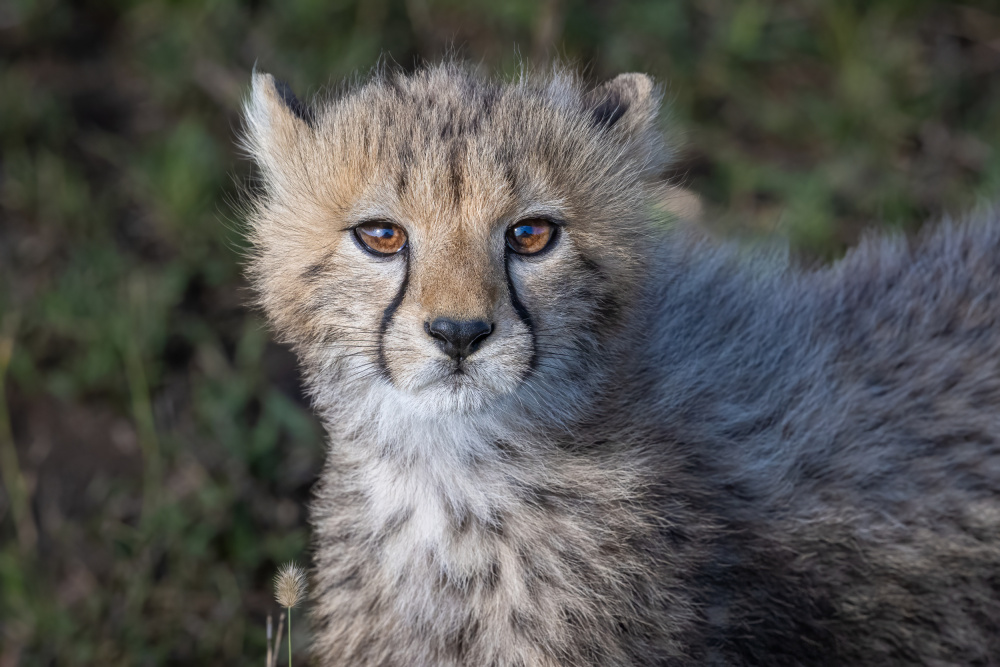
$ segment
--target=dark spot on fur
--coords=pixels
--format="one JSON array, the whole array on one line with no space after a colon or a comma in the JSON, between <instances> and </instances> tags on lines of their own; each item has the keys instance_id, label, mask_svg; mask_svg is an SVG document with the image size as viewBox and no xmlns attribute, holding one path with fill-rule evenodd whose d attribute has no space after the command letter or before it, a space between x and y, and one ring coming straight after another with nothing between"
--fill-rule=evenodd
<instances>
[{"instance_id":1,"label":"dark spot on fur","mask_svg":"<svg viewBox=\"0 0 1000 667\"><path fill-rule=\"evenodd\" d=\"M487 119L492 116L495 106L500 97L500 89L495 86L491 86L482 94L481 108L483 117Z\"/></svg>"},{"instance_id":2,"label":"dark spot on fur","mask_svg":"<svg viewBox=\"0 0 1000 667\"><path fill-rule=\"evenodd\" d=\"M387 536L392 536L398 533L412 517L414 511L412 507L407 507L391 516L384 526L384 534Z\"/></svg>"},{"instance_id":3,"label":"dark spot on fur","mask_svg":"<svg viewBox=\"0 0 1000 667\"><path fill-rule=\"evenodd\" d=\"M606 274L595 261L585 255L580 255L579 260L587 272L596 280L606 280Z\"/></svg>"},{"instance_id":4,"label":"dark spot on fur","mask_svg":"<svg viewBox=\"0 0 1000 667\"><path fill-rule=\"evenodd\" d=\"M530 638L534 636L536 623L531 614L520 609L513 609L510 613L508 619L509 625L515 633L521 636Z\"/></svg>"},{"instance_id":5,"label":"dark spot on fur","mask_svg":"<svg viewBox=\"0 0 1000 667\"><path fill-rule=\"evenodd\" d=\"M314 283L327 269L331 256L329 254L321 260L307 267L299 276L307 283Z\"/></svg>"},{"instance_id":6,"label":"dark spot on fur","mask_svg":"<svg viewBox=\"0 0 1000 667\"><path fill-rule=\"evenodd\" d=\"M514 154L510 142L504 141L493 153L495 163L500 169L511 193L515 193L519 185L519 181Z\"/></svg>"},{"instance_id":7,"label":"dark spot on fur","mask_svg":"<svg viewBox=\"0 0 1000 667\"><path fill-rule=\"evenodd\" d=\"M586 298L594 304L594 315L593 330L598 331L618 321L622 311L622 304L612 291L595 292L586 288ZM581 255L579 259L584 269L589 275L588 284L601 288L612 284L611 280L598 264L585 255Z\"/></svg>"},{"instance_id":8,"label":"dark spot on fur","mask_svg":"<svg viewBox=\"0 0 1000 667\"><path fill-rule=\"evenodd\" d=\"M498 538L503 538L505 534L505 522L503 517L500 513L492 512L485 522L485 529L491 534Z\"/></svg>"},{"instance_id":9,"label":"dark spot on fur","mask_svg":"<svg viewBox=\"0 0 1000 667\"><path fill-rule=\"evenodd\" d=\"M362 127L362 144L364 153L368 153L370 149L371 143L371 130L367 124Z\"/></svg>"},{"instance_id":10,"label":"dark spot on fur","mask_svg":"<svg viewBox=\"0 0 1000 667\"><path fill-rule=\"evenodd\" d=\"M622 310L622 306L612 293L599 295L596 300L595 315L595 321L602 326L606 326L614 323L618 321Z\"/></svg>"},{"instance_id":11,"label":"dark spot on fur","mask_svg":"<svg viewBox=\"0 0 1000 667\"><path fill-rule=\"evenodd\" d=\"M527 504L543 509L553 509L553 497L545 488L538 486L524 486L519 489L522 497Z\"/></svg>"},{"instance_id":12,"label":"dark spot on fur","mask_svg":"<svg viewBox=\"0 0 1000 667\"><path fill-rule=\"evenodd\" d=\"M965 379L965 373L960 369L954 369L942 378L940 389L941 393L945 393L952 390L961 382Z\"/></svg>"},{"instance_id":13,"label":"dark spot on fur","mask_svg":"<svg viewBox=\"0 0 1000 667\"><path fill-rule=\"evenodd\" d=\"M575 609L567 607L562 609L561 612L565 623L571 627L576 628L580 628L585 626L584 617Z\"/></svg>"},{"instance_id":14,"label":"dark spot on fur","mask_svg":"<svg viewBox=\"0 0 1000 667\"><path fill-rule=\"evenodd\" d=\"M978 410L987 409L997 404L1000 391L998 388L991 386L985 387L977 387L972 389L969 393L969 406Z\"/></svg>"},{"instance_id":15,"label":"dark spot on fur","mask_svg":"<svg viewBox=\"0 0 1000 667\"><path fill-rule=\"evenodd\" d=\"M465 658L472 644L474 644L479 634L480 629L479 620L472 618L465 621L455 634L454 639L454 649L455 657L460 660Z\"/></svg>"},{"instance_id":16,"label":"dark spot on fur","mask_svg":"<svg viewBox=\"0 0 1000 667\"><path fill-rule=\"evenodd\" d=\"M491 561L483 578L483 585L486 592L491 593L495 592L500 580L500 570L501 566L499 560L495 559Z\"/></svg>"},{"instance_id":17,"label":"dark spot on fur","mask_svg":"<svg viewBox=\"0 0 1000 667\"><path fill-rule=\"evenodd\" d=\"M516 459L519 455L519 451L510 441L503 439L498 439L493 442L493 447L499 452L500 452L504 459L509 460Z\"/></svg>"},{"instance_id":18,"label":"dark spot on fur","mask_svg":"<svg viewBox=\"0 0 1000 667\"><path fill-rule=\"evenodd\" d=\"M462 162L464 160L466 148L464 142L456 142L451 145L448 157L449 181L452 191L454 201L456 206L460 205L462 193L464 174Z\"/></svg>"},{"instance_id":19,"label":"dark spot on fur","mask_svg":"<svg viewBox=\"0 0 1000 667\"><path fill-rule=\"evenodd\" d=\"M473 524L473 514L468 508L463 506L457 508L452 506L446 502L445 506L449 508L452 530L455 535L460 536L468 532Z\"/></svg>"},{"instance_id":20,"label":"dark spot on fur","mask_svg":"<svg viewBox=\"0 0 1000 667\"><path fill-rule=\"evenodd\" d=\"M412 148L405 146L399 152L398 160L400 165L397 177L397 185L396 189L398 197L402 197L405 193L408 183L410 171L412 167L413 157Z\"/></svg>"},{"instance_id":21,"label":"dark spot on fur","mask_svg":"<svg viewBox=\"0 0 1000 667\"><path fill-rule=\"evenodd\" d=\"M437 593L444 594L457 598L466 598L472 591L473 578L458 574L447 567L432 553L428 559L432 562L431 567L434 572L432 581ZM434 631L428 627L429 632Z\"/></svg>"},{"instance_id":22,"label":"dark spot on fur","mask_svg":"<svg viewBox=\"0 0 1000 667\"><path fill-rule=\"evenodd\" d=\"M563 565L565 571L573 572L580 576L589 576L593 571L593 567L587 562L576 552L566 549L558 549L557 555Z\"/></svg>"},{"instance_id":23,"label":"dark spot on fur","mask_svg":"<svg viewBox=\"0 0 1000 667\"><path fill-rule=\"evenodd\" d=\"M565 510L579 504L581 497L565 489L560 489L535 485L525 485L518 488L525 503L547 511Z\"/></svg>"}]
</instances>

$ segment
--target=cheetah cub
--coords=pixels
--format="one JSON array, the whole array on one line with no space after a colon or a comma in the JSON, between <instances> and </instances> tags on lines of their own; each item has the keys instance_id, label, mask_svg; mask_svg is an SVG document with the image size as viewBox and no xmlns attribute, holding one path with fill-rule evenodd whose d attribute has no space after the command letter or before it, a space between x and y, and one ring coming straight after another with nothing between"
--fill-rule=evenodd
<instances>
[{"instance_id":1,"label":"cheetah cub","mask_svg":"<svg viewBox=\"0 0 1000 667\"><path fill-rule=\"evenodd\" d=\"M250 205L251 276L269 320L298 355L317 411L329 435L329 454L312 508L315 542L314 648L317 664L374 666L795 665L995 665L1000 653L1000 222L995 214L942 226L918 239L869 238L835 265L810 272L651 222L647 197L668 153L655 126L660 95L648 76L627 73L592 89L564 70L502 83L448 62L409 75L386 70L320 103L306 107L268 74L255 73L246 109L245 146L259 167L262 186Z\"/></svg>"}]
</instances>

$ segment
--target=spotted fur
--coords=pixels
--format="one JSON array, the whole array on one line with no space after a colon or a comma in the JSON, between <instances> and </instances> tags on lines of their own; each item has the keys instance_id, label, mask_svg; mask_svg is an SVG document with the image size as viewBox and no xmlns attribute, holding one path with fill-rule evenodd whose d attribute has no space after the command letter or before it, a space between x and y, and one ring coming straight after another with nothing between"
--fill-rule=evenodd
<instances>
[{"instance_id":1,"label":"spotted fur","mask_svg":"<svg viewBox=\"0 0 1000 667\"><path fill-rule=\"evenodd\" d=\"M788 665L995 664L1000 652L1000 221L992 212L967 223L945 223L916 241L872 237L832 267L809 272L651 224L644 208L650 181L668 156L656 127L657 89L645 75L626 74L592 90L564 70L502 83L450 62L406 75L389 70L307 107L266 74L256 73L246 111L245 147L261 169L262 189L252 203L250 272L273 327L299 354L315 405L329 433L330 450L312 509L315 538L314 652L324 665ZM459 362L444 355L424 326L436 317L488 321L495 328L478 350ZM539 217L559 222L558 241L538 257L519 256L505 247L505 230L521 219ZM371 256L355 241L351 226L370 220L391 221L407 230L408 246L390 258Z\"/></svg>"}]
</instances>

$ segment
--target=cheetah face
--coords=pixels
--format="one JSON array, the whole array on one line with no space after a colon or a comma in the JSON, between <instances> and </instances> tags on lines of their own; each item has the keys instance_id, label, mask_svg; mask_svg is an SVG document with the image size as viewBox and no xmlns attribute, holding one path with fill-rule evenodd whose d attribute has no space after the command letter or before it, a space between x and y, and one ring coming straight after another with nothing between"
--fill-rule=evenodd
<instances>
[{"instance_id":1,"label":"cheetah face","mask_svg":"<svg viewBox=\"0 0 1000 667\"><path fill-rule=\"evenodd\" d=\"M655 153L651 127L657 104L650 80L642 75L624 75L589 93L561 74L538 84L486 85L450 65L409 76L389 73L342 97L306 110L268 75L256 75L247 111L246 147L261 168L264 187L250 214L255 257L250 270L269 316L287 340L296 346L313 380L343 388L383 386L432 411L474 411L507 399L537 403L565 397L567 387L590 380L627 317L628 305L641 277L647 232L637 214Z\"/></svg>"}]
</instances>

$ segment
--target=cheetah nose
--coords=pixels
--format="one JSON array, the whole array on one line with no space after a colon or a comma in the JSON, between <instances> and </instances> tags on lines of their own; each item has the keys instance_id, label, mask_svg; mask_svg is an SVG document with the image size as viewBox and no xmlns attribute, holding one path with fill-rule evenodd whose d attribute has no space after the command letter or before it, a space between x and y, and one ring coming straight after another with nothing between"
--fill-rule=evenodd
<instances>
[{"instance_id":1,"label":"cheetah nose","mask_svg":"<svg viewBox=\"0 0 1000 667\"><path fill-rule=\"evenodd\" d=\"M492 332L494 328L493 324L480 320L472 320L458 321L446 318L437 318L433 322L425 323L424 327L427 334L434 338L445 353L453 359L459 360L472 354Z\"/></svg>"}]
</instances>

